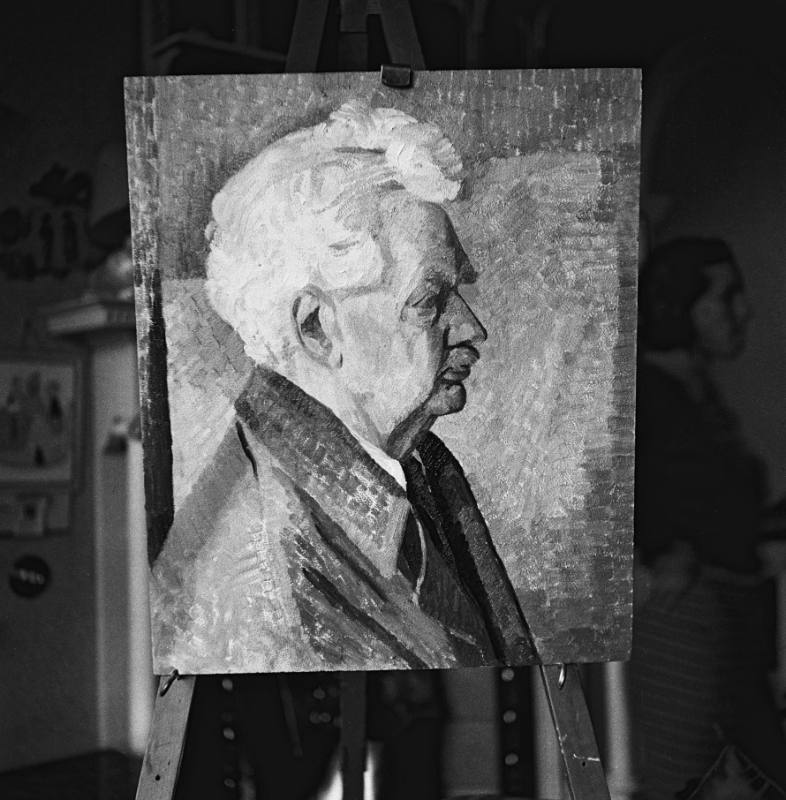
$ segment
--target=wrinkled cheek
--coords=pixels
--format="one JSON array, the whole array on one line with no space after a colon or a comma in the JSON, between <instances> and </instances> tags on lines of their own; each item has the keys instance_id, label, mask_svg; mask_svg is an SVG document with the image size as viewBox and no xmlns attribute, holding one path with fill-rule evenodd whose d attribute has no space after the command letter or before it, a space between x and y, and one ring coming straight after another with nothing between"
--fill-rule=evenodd
<instances>
[{"instance_id":1,"label":"wrinkled cheek","mask_svg":"<svg viewBox=\"0 0 786 800\"><path fill-rule=\"evenodd\" d=\"M428 399L432 390L435 372L427 349L421 346L414 348L399 338L389 340L389 360L381 375L376 394L380 404L384 406L389 423L393 426L401 422Z\"/></svg>"},{"instance_id":2,"label":"wrinkled cheek","mask_svg":"<svg viewBox=\"0 0 786 800\"><path fill-rule=\"evenodd\" d=\"M408 343L406 356L409 366L410 384L417 393L417 398L422 402L426 400L432 391L436 375L440 366L441 356L440 349L431 338L425 336Z\"/></svg>"},{"instance_id":3,"label":"wrinkled cheek","mask_svg":"<svg viewBox=\"0 0 786 800\"><path fill-rule=\"evenodd\" d=\"M344 333L343 349L345 353L352 362L355 372L362 376L378 376L385 368L390 356L390 352L387 344L391 338L390 332L369 314L358 320L350 320Z\"/></svg>"}]
</instances>

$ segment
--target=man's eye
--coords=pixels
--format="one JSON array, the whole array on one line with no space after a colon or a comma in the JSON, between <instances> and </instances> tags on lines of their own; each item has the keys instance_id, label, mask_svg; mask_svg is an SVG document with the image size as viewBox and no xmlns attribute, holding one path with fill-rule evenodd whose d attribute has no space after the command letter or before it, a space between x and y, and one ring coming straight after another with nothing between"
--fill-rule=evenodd
<instances>
[{"instance_id":1,"label":"man's eye","mask_svg":"<svg viewBox=\"0 0 786 800\"><path fill-rule=\"evenodd\" d=\"M411 319L421 325L433 325L439 318L444 309L447 292L438 290L423 290L416 294L414 293L408 301L403 312L408 312Z\"/></svg>"},{"instance_id":2,"label":"man's eye","mask_svg":"<svg viewBox=\"0 0 786 800\"><path fill-rule=\"evenodd\" d=\"M414 303L414 307L420 310L433 310L438 308L440 304L440 294L430 293Z\"/></svg>"}]
</instances>

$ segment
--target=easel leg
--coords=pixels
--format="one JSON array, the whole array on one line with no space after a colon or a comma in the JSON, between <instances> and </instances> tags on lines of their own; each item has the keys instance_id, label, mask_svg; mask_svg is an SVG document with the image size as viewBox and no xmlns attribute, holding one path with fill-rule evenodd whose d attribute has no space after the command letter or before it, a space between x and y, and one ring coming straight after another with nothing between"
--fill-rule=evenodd
<instances>
[{"instance_id":1,"label":"easel leg","mask_svg":"<svg viewBox=\"0 0 786 800\"><path fill-rule=\"evenodd\" d=\"M416 70L425 70L425 62L417 35L411 8L410 0L381 0L381 14L384 34L390 55L393 61L397 63L410 66Z\"/></svg>"},{"instance_id":2,"label":"easel leg","mask_svg":"<svg viewBox=\"0 0 786 800\"><path fill-rule=\"evenodd\" d=\"M286 62L286 72L315 72L317 66L321 42L322 42L329 3L329 0L298 0L295 19Z\"/></svg>"},{"instance_id":3,"label":"easel leg","mask_svg":"<svg viewBox=\"0 0 786 800\"><path fill-rule=\"evenodd\" d=\"M159 693L156 699L150 733L136 795L136 800L173 800L185 740L187 725L196 676L183 676L172 682L161 697L161 693L170 677L162 677L159 686Z\"/></svg>"},{"instance_id":4,"label":"easel leg","mask_svg":"<svg viewBox=\"0 0 786 800\"><path fill-rule=\"evenodd\" d=\"M365 672L348 672L342 674L340 688L341 720L341 769L343 789L343 800L363 800L364 792L364 778L366 754L366 691L367 677Z\"/></svg>"},{"instance_id":5,"label":"easel leg","mask_svg":"<svg viewBox=\"0 0 786 800\"><path fill-rule=\"evenodd\" d=\"M600 758L597 743L576 665L541 665L540 670L544 684L566 774L571 800L609 800L610 796L603 767Z\"/></svg>"}]
</instances>

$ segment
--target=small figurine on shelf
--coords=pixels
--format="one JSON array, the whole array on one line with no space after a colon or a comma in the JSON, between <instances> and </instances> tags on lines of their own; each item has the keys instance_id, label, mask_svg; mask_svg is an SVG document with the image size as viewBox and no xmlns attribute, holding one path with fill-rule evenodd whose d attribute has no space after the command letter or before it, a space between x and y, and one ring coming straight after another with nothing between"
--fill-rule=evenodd
<instances>
[{"instance_id":1,"label":"small figurine on shelf","mask_svg":"<svg viewBox=\"0 0 786 800\"><path fill-rule=\"evenodd\" d=\"M133 282L133 268L130 236L127 236L121 248L110 253L89 278L86 293L104 299L132 300L134 291Z\"/></svg>"}]
</instances>

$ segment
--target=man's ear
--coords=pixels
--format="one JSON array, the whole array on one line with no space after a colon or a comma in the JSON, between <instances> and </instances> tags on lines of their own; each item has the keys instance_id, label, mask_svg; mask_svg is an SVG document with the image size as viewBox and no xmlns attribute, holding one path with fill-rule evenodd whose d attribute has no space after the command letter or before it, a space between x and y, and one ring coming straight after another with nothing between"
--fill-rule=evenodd
<instances>
[{"instance_id":1,"label":"man's ear","mask_svg":"<svg viewBox=\"0 0 786 800\"><path fill-rule=\"evenodd\" d=\"M335 310L332 300L323 292L315 287L306 287L295 297L292 307L292 315L298 339L306 354L321 365L333 368L341 366L342 359L335 322Z\"/></svg>"}]
</instances>

